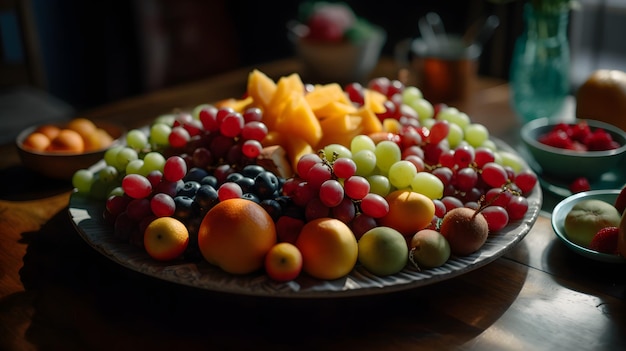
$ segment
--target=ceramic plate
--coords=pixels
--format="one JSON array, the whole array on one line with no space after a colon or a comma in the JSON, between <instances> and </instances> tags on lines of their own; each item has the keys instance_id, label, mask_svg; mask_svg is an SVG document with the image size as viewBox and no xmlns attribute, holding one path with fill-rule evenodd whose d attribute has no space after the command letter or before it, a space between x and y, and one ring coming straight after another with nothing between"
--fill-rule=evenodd
<instances>
[{"instance_id":1,"label":"ceramic plate","mask_svg":"<svg viewBox=\"0 0 626 351\"><path fill-rule=\"evenodd\" d=\"M314 279L304 274L295 280L287 283L275 283L262 273L240 276L231 275L205 262L200 263L178 262L161 263L150 258L145 251L118 240L113 236L112 229L104 223L102 217L104 202L99 202L76 193L71 196L69 208L70 215L78 231L85 241L100 253L126 268L163 280L193 287L220 292L244 295L289 298L320 298L360 296L387 293L424 286L462 275L490 263L504 254L524 238L535 222L539 214L543 200L541 188L538 183L528 197L529 207L527 214L522 220L512 222L500 232L490 236L485 244L479 251L465 257L452 257L441 267L421 271L411 266L394 275L379 277L370 273L362 267L357 266L344 278L328 281ZM501 148L513 152L511 148L500 141L496 141ZM93 168L104 166L103 161Z\"/></svg>"},{"instance_id":2,"label":"ceramic plate","mask_svg":"<svg viewBox=\"0 0 626 351\"><path fill-rule=\"evenodd\" d=\"M614 203L620 191L618 188L611 190L596 190L585 192L575 194L566 198L557 205L552 213L552 226L558 238L570 249L580 255L598 261L612 263L626 263L626 258L619 255L607 254L597 252L571 242L567 237L564 226L565 217L575 204L583 200L590 199L596 199L612 203Z\"/></svg>"}]
</instances>

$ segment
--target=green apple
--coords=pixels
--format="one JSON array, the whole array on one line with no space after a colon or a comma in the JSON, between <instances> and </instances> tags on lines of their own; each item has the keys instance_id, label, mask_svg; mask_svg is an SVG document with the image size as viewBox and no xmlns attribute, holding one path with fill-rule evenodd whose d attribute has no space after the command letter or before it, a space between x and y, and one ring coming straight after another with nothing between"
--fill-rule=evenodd
<instances>
[{"instance_id":1,"label":"green apple","mask_svg":"<svg viewBox=\"0 0 626 351\"><path fill-rule=\"evenodd\" d=\"M383 276L394 274L402 270L406 265L408 261L408 246L405 237L398 231L392 228L384 226L379 226L369 230L362 235L358 242L358 260L367 270L376 275Z\"/></svg>"},{"instance_id":2,"label":"green apple","mask_svg":"<svg viewBox=\"0 0 626 351\"><path fill-rule=\"evenodd\" d=\"M587 248L593 237L600 229L610 226L618 226L621 219L621 215L613 205L604 201L596 199L590 199L581 201L575 204L565 217L564 226L565 232L569 240L576 244Z\"/></svg>"},{"instance_id":3,"label":"green apple","mask_svg":"<svg viewBox=\"0 0 626 351\"><path fill-rule=\"evenodd\" d=\"M438 267L446 263L450 256L451 252L449 244L446 238L442 234L435 230L429 229L423 229L414 234L410 241L410 246L412 254L413 262L421 268L433 268Z\"/></svg>"}]
</instances>

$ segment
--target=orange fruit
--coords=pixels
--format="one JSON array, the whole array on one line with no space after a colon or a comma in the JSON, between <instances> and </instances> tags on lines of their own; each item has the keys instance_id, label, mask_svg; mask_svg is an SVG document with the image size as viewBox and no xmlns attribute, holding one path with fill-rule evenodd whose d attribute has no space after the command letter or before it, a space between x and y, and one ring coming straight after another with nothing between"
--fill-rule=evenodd
<instances>
[{"instance_id":1,"label":"orange fruit","mask_svg":"<svg viewBox=\"0 0 626 351\"><path fill-rule=\"evenodd\" d=\"M52 139L50 144L47 149L47 151L51 151L72 152L79 153L84 151L84 141L80 134L74 130L68 129L62 129L56 137Z\"/></svg>"},{"instance_id":2,"label":"orange fruit","mask_svg":"<svg viewBox=\"0 0 626 351\"><path fill-rule=\"evenodd\" d=\"M24 148L36 151L45 151L50 144L50 140L47 135L40 132L33 132L26 137L23 142L22 145Z\"/></svg>"},{"instance_id":3,"label":"orange fruit","mask_svg":"<svg viewBox=\"0 0 626 351\"><path fill-rule=\"evenodd\" d=\"M113 137L107 133L104 129L97 128L94 132L90 134L83 137L85 144L85 151L90 151L97 150L105 148L109 146L113 143Z\"/></svg>"},{"instance_id":4,"label":"orange fruit","mask_svg":"<svg viewBox=\"0 0 626 351\"><path fill-rule=\"evenodd\" d=\"M408 190L396 190L389 194L385 197L389 205L389 212L384 217L378 218L379 225L390 227L398 231L405 236L412 236L418 231L428 226L431 222L435 213L435 207L433 202L430 198L423 194Z\"/></svg>"},{"instance_id":5,"label":"orange fruit","mask_svg":"<svg viewBox=\"0 0 626 351\"><path fill-rule=\"evenodd\" d=\"M626 131L626 72L618 70L600 69L593 72L587 79L578 89L576 93L576 117L584 119L593 119L605 122L616 126Z\"/></svg>"},{"instance_id":6,"label":"orange fruit","mask_svg":"<svg viewBox=\"0 0 626 351\"><path fill-rule=\"evenodd\" d=\"M84 118L79 117L69 121L66 128L73 130L79 133L84 138L96 132L97 127L91 120Z\"/></svg>"},{"instance_id":7,"label":"orange fruit","mask_svg":"<svg viewBox=\"0 0 626 351\"><path fill-rule=\"evenodd\" d=\"M183 254L188 245L189 239L189 235L188 230L184 224L178 220L172 217L159 217L151 222L146 228L144 232L143 242L146 252L154 259L161 261L167 261L175 259Z\"/></svg>"},{"instance_id":8,"label":"orange fruit","mask_svg":"<svg viewBox=\"0 0 626 351\"><path fill-rule=\"evenodd\" d=\"M356 238L350 228L340 220L332 218L319 218L306 223L303 227L296 241L296 246L301 252L303 259L303 271L312 276L319 279L331 280L340 278L348 274L354 267L357 261L358 255L358 246Z\"/></svg>"},{"instance_id":9,"label":"orange fruit","mask_svg":"<svg viewBox=\"0 0 626 351\"><path fill-rule=\"evenodd\" d=\"M61 129L61 128L58 127L54 125L45 124L47 125L43 125L36 128L35 132L37 132L41 133L45 135L51 140L55 138L59 133Z\"/></svg>"},{"instance_id":10,"label":"orange fruit","mask_svg":"<svg viewBox=\"0 0 626 351\"><path fill-rule=\"evenodd\" d=\"M227 272L234 274L248 274L263 268L265 256L268 252L277 242L276 229L273 220L264 208L252 201L239 198L222 201L209 210L201 222L198 233L198 246L203 256L209 263L217 266Z\"/></svg>"}]
</instances>

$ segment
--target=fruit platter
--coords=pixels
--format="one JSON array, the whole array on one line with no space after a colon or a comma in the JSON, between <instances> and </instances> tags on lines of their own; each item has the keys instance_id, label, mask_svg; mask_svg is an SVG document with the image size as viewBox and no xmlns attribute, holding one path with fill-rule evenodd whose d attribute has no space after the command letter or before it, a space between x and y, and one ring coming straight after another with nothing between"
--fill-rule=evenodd
<instances>
[{"instance_id":1,"label":"fruit platter","mask_svg":"<svg viewBox=\"0 0 626 351\"><path fill-rule=\"evenodd\" d=\"M380 294L415 288L450 279L484 266L505 254L525 237L537 219L543 199L537 176L518 153L456 107L426 101L419 88L386 78L374 78L365 86L358 83L313 85L304 83L296 73L274 80L258 70L251 71L243 97L202 104L189 111L178 111L156 117L150 125L127 131L124 144L111 147L100 162L74 173L69 213L81 237L98 252L126 268L170 282L218 292L255 296L299 298L341 297Z\"/></svg>"}]
</instances>

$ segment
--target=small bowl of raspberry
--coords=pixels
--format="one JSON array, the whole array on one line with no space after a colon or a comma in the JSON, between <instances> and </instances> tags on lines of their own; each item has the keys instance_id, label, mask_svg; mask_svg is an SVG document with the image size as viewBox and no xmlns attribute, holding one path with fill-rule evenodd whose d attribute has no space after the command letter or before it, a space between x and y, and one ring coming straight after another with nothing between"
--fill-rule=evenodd
<instances>
[{"instance_id":1,"label":"small bowl of raspberry","mask_svg":"<svg viewBox=\"0 0 626 351\"><path fill-rule=\"evenodd\" d=\"M541 118L526 123L522 128L520 134L523 142L532 157L541 169L539 170L541 174L565 181L570 181L583 177L591 181L597 180L609 171L626 173L626 167L623 162L626 161L626 132L616 126L600 121L588 119L577 119L571 122L555 121L548 118Z\"/></svg>"}]
</instances>

